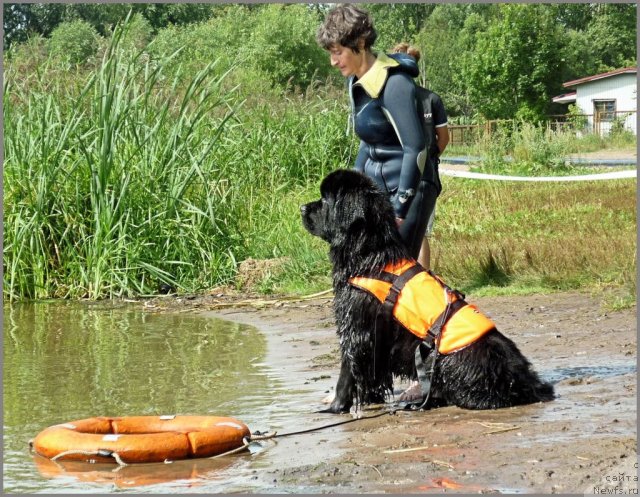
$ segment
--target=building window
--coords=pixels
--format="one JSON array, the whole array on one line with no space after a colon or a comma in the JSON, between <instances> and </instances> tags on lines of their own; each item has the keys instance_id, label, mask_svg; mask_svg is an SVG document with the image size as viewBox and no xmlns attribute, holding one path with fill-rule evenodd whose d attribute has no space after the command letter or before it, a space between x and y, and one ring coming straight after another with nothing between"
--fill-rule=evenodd
<instances>
[{"instance_id":1,"label":"building window","mask_svg":"<svg viewBox=\"0 0 640 497\"><path fill-rule=\"evenodd\" d=\"M593 100L594 109L594 113L599 121L610 122L615 119L616 105L616 100Z\"/></svg>"}]
</instances>

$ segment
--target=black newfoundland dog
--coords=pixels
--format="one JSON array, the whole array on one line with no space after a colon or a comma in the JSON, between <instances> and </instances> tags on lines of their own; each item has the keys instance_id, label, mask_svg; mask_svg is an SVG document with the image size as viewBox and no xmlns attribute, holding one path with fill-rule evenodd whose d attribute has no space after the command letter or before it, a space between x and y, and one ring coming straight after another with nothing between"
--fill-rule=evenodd
<instances>
[{"instance_id":1,"label":"black newfoundland dog","mask_svg":"<svg viewBox=\"0 0 640 497\"><path fill-rule=\"evenodd\" d=\"M321 199L302 206L301 211L304 226L312 234L320 237L330 244L330 258L333 265L334 308L341 353L341 367L334 400L324 412L347 413L353 405L383 402L387 394L392 392L394 376L416 379L416 351L424 336L409 331L395 315L391 317L389 307L380 297L354 284L352 278L363 277L383 280L389 276L389 267L403 263L414 264L399 236L392 207L385 194L365 175L351 170L338 170L328 175L321 184ZM430 353L435 360L432 366L430 394L425 408L446 405L454 405L469 409L491 409L552 400L554 395L552 386L541 381L527 360L512 341L498 331L487 318L484 332L470 344L444 352L438 348L447 333L446 325ZM459 305L445 310L454 315ZM466 305L460 294L456 294L460 303ZM473 306L469 306L473 313L478 313Z\"/></svg>"}]
</instances>

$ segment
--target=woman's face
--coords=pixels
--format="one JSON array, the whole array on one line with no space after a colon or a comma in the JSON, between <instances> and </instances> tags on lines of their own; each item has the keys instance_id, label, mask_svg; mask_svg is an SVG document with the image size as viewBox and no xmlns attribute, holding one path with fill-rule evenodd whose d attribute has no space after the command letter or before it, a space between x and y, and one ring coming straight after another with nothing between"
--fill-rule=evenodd
<instances>
[{"instance_id":1,"label":"woman's face","mask_svg":"<svg viewBox=\"0 0 640 497\"><path fill-rule=\"evenodd\" d=\"M362 64L365 53L362 49L359 53L355 53L352 49L338 44L334 44L329 49L331 65L338 68L343 76L347 77L355 74Z\"/></svg>"}]
</instances>

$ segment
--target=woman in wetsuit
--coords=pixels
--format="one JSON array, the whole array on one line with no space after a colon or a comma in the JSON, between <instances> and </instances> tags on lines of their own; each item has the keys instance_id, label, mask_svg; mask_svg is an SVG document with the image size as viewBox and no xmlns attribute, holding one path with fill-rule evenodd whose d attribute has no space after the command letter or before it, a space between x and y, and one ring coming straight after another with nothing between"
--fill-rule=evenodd
<instances>
[{"instance_id":1,"label":"woman in wetsuit","mask_svg":"<svg viewBox=\"0 0 640 497\"><path fill-rule=\"evenodd\" d=\"M348 78L348 86L354 129L361 141L354 168L368 175L388 194L395 211L400 232L413 256L428 269L429 263L419 257L423 243L427 243L424 234L439 191L439 183L433 161L427 161L424 132L417 108L415 78L419 73L415 58L403 53L387 54L381 53L376 54L371 50L377 36L369 14L360 8L348 4L336 7L329 12L317 35L317 42L330 53L331 64L339 69L342 75Z\"/></svg>"}]
</instances>

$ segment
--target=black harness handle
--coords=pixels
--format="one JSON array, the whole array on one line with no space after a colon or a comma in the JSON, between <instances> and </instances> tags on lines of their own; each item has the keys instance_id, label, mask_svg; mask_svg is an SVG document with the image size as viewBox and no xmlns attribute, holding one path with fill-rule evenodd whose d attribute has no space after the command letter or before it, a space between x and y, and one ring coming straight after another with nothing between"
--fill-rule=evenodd
<instances>
[{"instance_id":1,"label":"black harness handle","mask_svg":"<svg viewBox=\"0 0 640 497\"><path fill-rule=\"evenodd\" d=\"M423 267L417 264L410 268L402 274L394 278L390 289L383 304L383 307L388 314L387 315L391 317L393 316L393 310L398 299L400 293L408 281L418 274L426 271Z\"/></svg>"}]
</instances>

